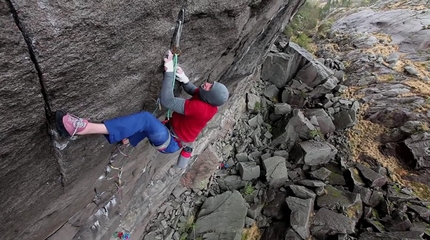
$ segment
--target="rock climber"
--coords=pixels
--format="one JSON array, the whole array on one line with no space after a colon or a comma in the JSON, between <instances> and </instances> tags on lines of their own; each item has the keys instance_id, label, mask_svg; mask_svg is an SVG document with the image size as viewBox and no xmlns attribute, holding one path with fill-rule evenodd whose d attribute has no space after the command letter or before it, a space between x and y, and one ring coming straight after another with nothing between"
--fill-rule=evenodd
<instances>
[{"instance_id":1,"label":"rock climber","mask_svg":"<svg viewBox=\"0 0 430 240\"><path fill-rule=\"evenodd\" d=\"M183 89L189 94L193 96L189 99L178 98L174 96L172 80L174 76L173 55L169 49L164 58L164 76L160 96L160 101L163 106L173 111L172 117L165 125L149 112L143 111L138 113L107 120L100 123L94 123L61 110L56 112L56 116L57 128L62 136L67 136L97 134L104 134L110 144L114 144L124 140L129 142L132 146L136 146L142 139L148 138L149 142L161 153L173 153L194 142L200 132L218 111L218 106L222 105L228 100L229 94L228 90L225 85L218 82L211 83L207 82L198 87L191 83L182 68L177 67L176 78L179 82L183 83Z\"/></svg>"}]
</instances>

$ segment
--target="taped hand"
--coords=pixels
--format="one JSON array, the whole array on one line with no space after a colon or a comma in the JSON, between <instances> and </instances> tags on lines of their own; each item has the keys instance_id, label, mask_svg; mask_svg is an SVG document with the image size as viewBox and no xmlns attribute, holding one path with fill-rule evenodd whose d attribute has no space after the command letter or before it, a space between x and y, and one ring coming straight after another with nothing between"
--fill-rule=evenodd
<instances>
[{"instance_id":1,"label":"taped hand","mask_svg":"<svg viewBox=\"0 0 430 240\"><path fill-rule=\"evenodd\" d=\"M176 76L176 80L178 80L178 81L183 83L186 84L189 82L189 79L185 74L181 67L177 67Z\"/></svg>"},{"instance_id":2,"label":"taped hand","mask_svg":"<svg viewBox=\"0 0 430 240\"><path fill-rule=\"evenodd\" d=\"M173 72L173 55L171 51L169 49L166 53L166 54L163 60L164 60L164 66L165 72Z\"/></svg>"}]
</instances>

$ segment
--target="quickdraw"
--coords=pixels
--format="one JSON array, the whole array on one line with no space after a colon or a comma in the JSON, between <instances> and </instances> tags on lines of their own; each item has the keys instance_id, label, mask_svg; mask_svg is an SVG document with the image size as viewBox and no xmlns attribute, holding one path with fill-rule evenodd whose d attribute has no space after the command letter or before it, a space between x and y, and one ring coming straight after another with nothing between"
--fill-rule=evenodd
<instances>
[{"instance_id":1,"label":"quickdraw","mask_svg":"<svg viewBox=\"0 0 430 240\"><path fill-rule=\"evenodd\" d=\"M183 25L185 17L185 10L183 9L181 9L178 15L177 25L176 26L174 36L172 39L171 47L172 51L173 54L180 55L179 45L182 32Z\"/></svg>"},{"instance_id":2,"label":"quickdraw","mask_svg":"<svg viewBox=\"0 0 430 240\"><path fill-rule=\"evenodd\" d=\"M180 54L181 53L179 49L182 30L185 18L185 9L181 9L178 15L178 19L176 23L175 31L172 39L170 48L173 54L173 67L174 65L173 74L172 85L174 89L175 84L176 74L176 73L178 65L178 58ZM156 103L158 107L154 110L153 115L155 115L155 114L158 109L161 110L161 106L160 99L158 98ZM172 114L170 109L168 109L165 122L166 122L171 118L171 114Z\"/></svg>"},{"instance_id":3,"label":"quickdraw","mask_svg":"<svg viewBox=\"0 0 430 240\"><path fill-rule=\"evenodd\" d=\"M180 55L180 51L179 48L183 25L185 17L185 10L181 9L179 13L174 36L172 40L171 47L173 55L173 64L174 68L173 70L174 76L173 74L172 84L173 88L174 88L176 76L176 73L178 65L177 63L178 61L178 56ZM171 111L169 108L166 115L167 120L169 120L171 116Z\"/></svg>"}]
</instances>

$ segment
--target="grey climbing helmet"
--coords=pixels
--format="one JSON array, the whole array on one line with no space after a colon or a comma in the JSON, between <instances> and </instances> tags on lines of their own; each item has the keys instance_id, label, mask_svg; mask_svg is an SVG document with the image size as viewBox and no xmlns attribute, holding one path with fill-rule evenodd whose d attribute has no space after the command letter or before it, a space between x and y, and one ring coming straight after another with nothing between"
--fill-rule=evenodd
<instances>
[{"instance_id":1,"label":"grey climbing helmet","mask_svg":"<svg viewBox=\"0 0 430 240\"><path fill-rule=\"evenodd\" d=\"M220 106L222 105L228 100L229 94L227 87L223 84L218 82L214 82L210 90L208 91L204 90L200 85L199 92L200 96L202 100L214 106Z\"/></svg>"}]
</instances>

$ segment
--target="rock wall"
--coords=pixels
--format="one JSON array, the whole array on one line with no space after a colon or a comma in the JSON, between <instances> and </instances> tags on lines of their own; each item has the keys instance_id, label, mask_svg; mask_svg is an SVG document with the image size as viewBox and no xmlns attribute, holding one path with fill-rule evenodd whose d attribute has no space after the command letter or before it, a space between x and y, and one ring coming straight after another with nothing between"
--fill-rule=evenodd
<instances>
[{"instance_id":1,"label":"rock wall","mask_svg":"<svg viewBox=\"0 0 430 240\"><path fill-rule=\"evenodd\" d=\"M245 80L261 62L277 35L302 4L303 0L285 1L278 0L258 1L134 1L120 2L114 1L90 2L86 1L2 0L0 4L0 21L3 27L0 48L1 61L0 90L0 153L2 164L0 171L0 209L2 213L0 230L4 239L109 239L112 233L120 225L133 233L136 240L146 223L145 219L173 188L180 174L168 170L177 155L160 155L142 143L135 149L118 149L112 145L108 145L102 136L89 136L63 140L56 135L52 121L53 111L64 108L80 116L96 121L145 110L153 112L160 87L162 74L161 57L169 45L179 9L186 8L186 18L181 45L180 63L192 80L198 83L206 79L219 80L227 84L232 91L232 100L243 91L244 86L236 86L239 80ZM228 105L201 137L195 152L199 153L210 140L217 136L210 134L235 123L232 111L240 109Z\"/></svg>"}]
</instances>

